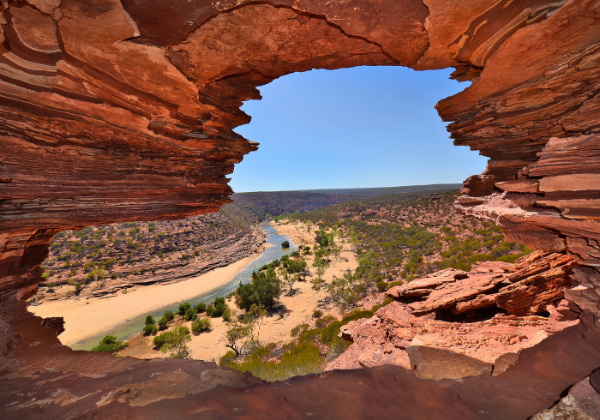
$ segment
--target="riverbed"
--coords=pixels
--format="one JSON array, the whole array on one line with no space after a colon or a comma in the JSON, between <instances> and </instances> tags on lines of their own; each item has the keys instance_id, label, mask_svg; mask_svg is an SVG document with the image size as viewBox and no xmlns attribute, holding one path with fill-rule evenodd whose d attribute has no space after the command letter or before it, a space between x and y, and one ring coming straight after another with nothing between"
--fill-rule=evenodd
<instances>
[{"instance_id":1,"label":"riverbed","mask_svg":"<svg viewBox=\"0 0 600 420\"><path fill-rule=\"evenodd\" d=\"M156 319L160 319L166 310L176 311L180 303L188 302L194 305L201 303L208 303L219 297L225 296L232 292L238 287L240 282L249 283L252 272L262 266L291 253L297 249L292 240L286 236L278 234L274 228L267 224L263 224L262 229L267 235L266 247L258 257L237 269L237 273L227 282L195 296L172 300L173 294L169 293L170 301L158 306L153 309L137 315L108 329L68 345L75 350L89 350L96 345L105 335L114 335L119 340L123 340L142 330L146 316L151 315ZM290 242L290 248L285 249L281 248L281 243L286 240ZM199 277L218 275L220 268ZM68 321L65 326L67 332L69 327ZM57 313L50 316L62 316ZM136 294L137 290L129 293ZM159 285L156 287L169 287ZM185 280L189 282L194 280ZM90 307L90 311L94 309Z\"/></svg>"}]
</instances>

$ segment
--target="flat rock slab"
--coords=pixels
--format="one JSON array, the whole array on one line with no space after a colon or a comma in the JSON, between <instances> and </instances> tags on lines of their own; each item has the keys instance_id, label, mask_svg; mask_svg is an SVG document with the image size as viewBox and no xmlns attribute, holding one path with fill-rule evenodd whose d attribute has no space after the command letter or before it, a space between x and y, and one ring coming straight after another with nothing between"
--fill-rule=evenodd
<instances>
[{"instance_id":1,"label":"flat rock slab","mask_svg":"<svg viewBox=\"0 0 600 420\"><path fill-rule=\"evenodd\" d=\"M388 296L395 298L406 297L425 296L432 290L443 284L456 282L459 279L467 278L467 273L461 270L457 270L451 268L433 274L432 276L412 281L404 285L393 287L387 291Z\"/></svg>"},{"instance_id":2,"label":"flat rock slab","mask_svg":"<svg viewBox=\"0 0 600 420\"><path fill-rule=\"evenodd\" d=\"M448 284L439 287L430 293L426 301L422 302L416 302L408 305L413 311L414 315L421 315L440 310L449 308L460 302L468 300L494 288L505 280L504 274L488 273L482 273Z\"/></svg>"}]
</instances>

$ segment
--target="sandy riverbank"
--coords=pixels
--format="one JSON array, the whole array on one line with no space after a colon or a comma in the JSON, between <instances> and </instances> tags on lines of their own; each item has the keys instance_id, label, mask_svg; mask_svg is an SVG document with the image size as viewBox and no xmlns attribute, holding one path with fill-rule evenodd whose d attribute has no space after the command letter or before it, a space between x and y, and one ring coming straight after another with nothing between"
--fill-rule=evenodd
<instances>
[{"instance_id":1,"label":"sandy riverbank","mask_svg":"<svg viewBox=\"0 0 600 420\"><path fill-rule=\"evenodd\" d=\"M65 321L65 331L58 337L62 343L68 345L110 329L136 316L146 313L163 306L183 300L192 298L227 283L247 265L260 256L261 251L251 256L238 261L226 267L222 267L196 277L176 283L166 284L157 284L132 288L125 294L120 292L110 297L75 300L73 299L45 302L37 306L32 306L28 309L37 316L44 317L62 316Z\"/></svg>"},{"instance_id":2,"label":"sandy riverbank","mask_svg":"<svg viewBox=\"0 0 600 420\"><path fill-rule=\"evenodd\" d=\"M318 291L312 290L310 281L298 282L294 285L295 294L291 296L287 295L288 289L285 287L278 309L267 316L260 330L260 343L279 342L289 342L291 338L291 329L304 322L314 326L313 311L318 308L323 311L324 315L329 314L340 317L337 307L331 303L327 304L322 301L328 295L324 288ZM191 352L191 357L195 359L218 362L219 358L230 350L225 345L224 335L227 329L226 323L220 318L213 318L211 331L196 336L192 335L192 339L188 346ZM304 225L299 223L291 224L272 223L278 233L287 236L297 246L301 244L311 246L315 243L314 229L310 230ZM346 270L355 270L357 266L356 255L354 251L348 244L344 244L344 248L337 261L333 261L323 276L325 283L331 283L334 275L341 277ZM121 352L120 355L144 358L154 358L167 357L164 353L153 349L152 337L144 337L138 336L129 341L130 347ZM309 255L306 259L311 274L315 276L315 270L312 266L313 257ZM241 312L232 300L228 302L231 309L241 314ZM191 322L181 322L185 325L191 328Z\"/></svg>"}]
</instances>

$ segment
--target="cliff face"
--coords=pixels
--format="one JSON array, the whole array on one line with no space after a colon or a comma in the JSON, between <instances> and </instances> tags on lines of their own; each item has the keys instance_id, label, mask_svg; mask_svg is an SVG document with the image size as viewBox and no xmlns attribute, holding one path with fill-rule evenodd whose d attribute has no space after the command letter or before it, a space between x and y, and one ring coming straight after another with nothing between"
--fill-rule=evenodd
<instances>
[{"instance_id":1,"label":"cliff face","mask_svg":"<svg viewBox=\"0 0 600 420\"><path fill-rule=\"evenodd\" d=\"M372 414L374 397L381 416L390 418L400 408L413 417L486 418L492 409L498 418L524 418L552 404L566 388L600 366L597 320L600 226L598 222L600 102L600 0L283 0L279 1L207 0L25 0L2 2L0 11L0 288L2 295L0 341L3 377L1 395L3 417L69 415L118 417L158 415L161 398L179 402L180 415L203 411L221 419L236 416L238 411L275 418L328 417L365 418ZM539 345L523 351L516 365L498 377L432 384L396 367L332 374L322 380L306 378L267 387L254 385L242 396L231 387L212 392L204 381L247 387L255 381L213 379L231 372L189 362L180 371L177 362L145 363L74 353L61 348L39 319L27 314L19 302L34 292L51 237L60 230L121 221L175 219L217 210L232 195L226 177L245 154L258 147L231 131L250 119L239 108L244 100L260 97L257 87L290 72L321 68L332 69L362 65L401 65L421 70L454 67L456 79L473 81L468 89L436 105L457 145L466 145L491 158L484 174L467 179L457 210L497 222L506 230L508 238L545 251L568 253L581 264L571 279L575 288L564 293L579 309L580 324L568 333L557 333ZM158 396L165 384L189 380L191 386ZM348 382L357 383L345 397L335 400ZM503 404L489 402L492 394Z\"/></svg>"}]
</instances>

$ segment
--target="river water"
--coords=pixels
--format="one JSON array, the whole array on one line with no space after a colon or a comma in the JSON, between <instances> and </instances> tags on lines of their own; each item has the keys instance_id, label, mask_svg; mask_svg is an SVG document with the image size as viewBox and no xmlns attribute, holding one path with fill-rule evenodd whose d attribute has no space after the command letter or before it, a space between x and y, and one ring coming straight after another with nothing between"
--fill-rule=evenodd
<instances>
[{"instance_id":1,"label":"river water","mask_svg":"<svg viewBox=\"0 0 600 420\"><path fill-rule=\"evenodd\" d=\"M262 229L267 235L267 239L266 243L272 245L264 250L260 256L245 267L227 283L193 298L171 303L147 313L137 316L127 321L116 326L112 329L90 337L70 345L73 350L89 350L98 344L101 339L108 335L112 335L116 336L118 340L123 340L128 338L132 335L141 331L144 325L146 316L151 314L156 321L161 318L164 313L169 310L176 312L180 304L184 302L189 302L194 306L199 303L208 303L213 301L218 297L223 297L234 291L238 287L240 282L244 284L250 282L252 272L256 270L262 266L291 253L297 249L297 248L288 237L278 234L273 227L267 224L263 224ZM290 242L290 248L286 249L281 249L281 243L286 240Z\"/></svg>"}]
</instances>

